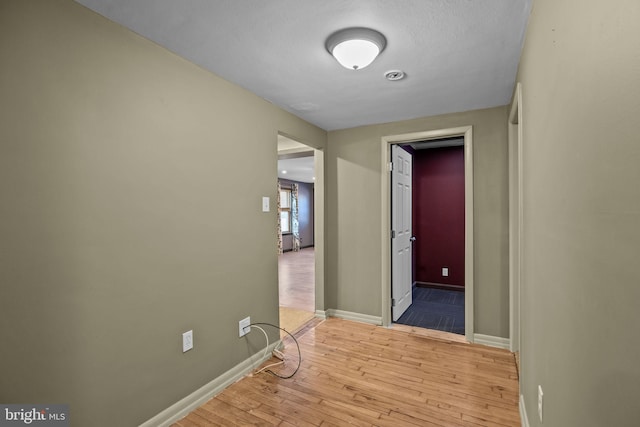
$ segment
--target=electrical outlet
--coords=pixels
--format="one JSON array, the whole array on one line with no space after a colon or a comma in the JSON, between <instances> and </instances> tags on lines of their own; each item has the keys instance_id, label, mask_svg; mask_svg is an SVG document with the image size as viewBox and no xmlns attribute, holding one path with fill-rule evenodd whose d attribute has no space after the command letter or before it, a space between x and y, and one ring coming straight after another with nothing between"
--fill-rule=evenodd
<instances>
[{"instance_id":1,"label":"electrical outlet","mask_svg":"<svg viewBox=\"0 0 640 427\"><path fill-rule=\"evenodd\" d=\"M448 277L449 275L449 269L447 267L443 267L442 270L442 276L444 277Z\"/></svg>"},{"instance_id":2,"label":"electrical outlet","mask_svg":"<svg viewBox=\"0 0 640 427\"><path fill-rule=\"evenodd\" d=\"M250 323L251 325L250 317L247 317L239 321L239 337L241 337L247 334L250 330Z\"/></svg>"},{"instance_id":3,"label":"electrical outlet","mask_svg":"<svg viewBox=\"0 0 640 427\"><path fill-rule=\"evenodd\" d=\"M188 331L183 333L182 335L182 339L183 353L192 349L193 347L193 332L194 331L190 330Z\"/></svg>"},{"instance_id":4,"label":"electrical outlet","mask_svg":"<svg viewBox=\"0 0 640 427\"><path fill-rule=\"evenodd\" d=\"M538 388L538 413L541 424L543 420L543 391L541 385L539 385Z\"/></svg>"}]
</instances>

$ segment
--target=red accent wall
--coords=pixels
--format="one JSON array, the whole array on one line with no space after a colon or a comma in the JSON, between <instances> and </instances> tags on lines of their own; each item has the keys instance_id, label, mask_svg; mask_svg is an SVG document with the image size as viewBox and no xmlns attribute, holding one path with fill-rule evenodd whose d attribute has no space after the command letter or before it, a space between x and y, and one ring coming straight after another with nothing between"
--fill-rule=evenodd
<instances>
[{"instance_id":1,"label":"red accent wall","mask_svg":"<svg viewBox=\"0 0 640 427\"><path fill-rule=\"evenodd\" d=\"M464 151L463 146L418 150L413 155L413 203L412 212L413 232L416 239L414 245L415 281L464 286ZM442 267L449 267L449 277L442 277Z\"/></svg>"}]
</instances>

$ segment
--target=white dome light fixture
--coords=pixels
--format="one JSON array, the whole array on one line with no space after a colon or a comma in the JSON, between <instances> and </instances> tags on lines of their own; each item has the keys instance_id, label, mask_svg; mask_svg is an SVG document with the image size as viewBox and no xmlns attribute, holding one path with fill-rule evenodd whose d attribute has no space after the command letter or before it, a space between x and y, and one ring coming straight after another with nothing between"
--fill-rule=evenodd
<instances>
[{"instance_id":1,"label":"white dome light fixture","mask_svg":"<svg viewBox=\"0 0 640 427\"><path fill-rule=\"evenodd\" d=\"M375 59L384 49L386 45L386 38L380 33L372 29L359 27L354 27L341 30L333 34L327 39L326 44L327 49L343 67L353 70L358 70L364 68L372 63Z\"/></svg>"}]
</instances>

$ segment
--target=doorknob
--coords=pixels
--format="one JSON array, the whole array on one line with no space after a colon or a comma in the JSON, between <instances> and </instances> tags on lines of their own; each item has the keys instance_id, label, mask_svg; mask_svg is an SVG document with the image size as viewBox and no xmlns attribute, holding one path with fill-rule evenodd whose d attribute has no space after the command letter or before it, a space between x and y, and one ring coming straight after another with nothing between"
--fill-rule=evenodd
<instances>
[{"instance_id":1,"label":"doorknob","mask_svg":"<svg viewBox=\"0 0 640 427\"><path fill-rule=\"evenodd\" d=\"M410 237L410 241L414 242L415 240L416 242L416 238L417 237L414 236Z\"/></svg>"}]
</instances>

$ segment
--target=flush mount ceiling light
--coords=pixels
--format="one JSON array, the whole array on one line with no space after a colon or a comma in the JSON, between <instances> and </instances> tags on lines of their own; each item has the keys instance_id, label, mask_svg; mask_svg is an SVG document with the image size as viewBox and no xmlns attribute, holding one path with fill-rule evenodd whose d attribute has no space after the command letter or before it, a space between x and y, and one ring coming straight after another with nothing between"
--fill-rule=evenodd
<instances>
[{"instance_id":1,"label":"flush mount ceiling light","mask_svg":"<svg viewBox=\"0 0 640 427\"><path fill-rule=\"evenodd\" d=\"M382 34L372 29L359 27L343 29L333 34L326 40L326 48L336 59L341 65L348 69L357 70L364 68L373 62L373 61L384 49L386 45L386 39Z\"/></svg>"}]
</instances>

